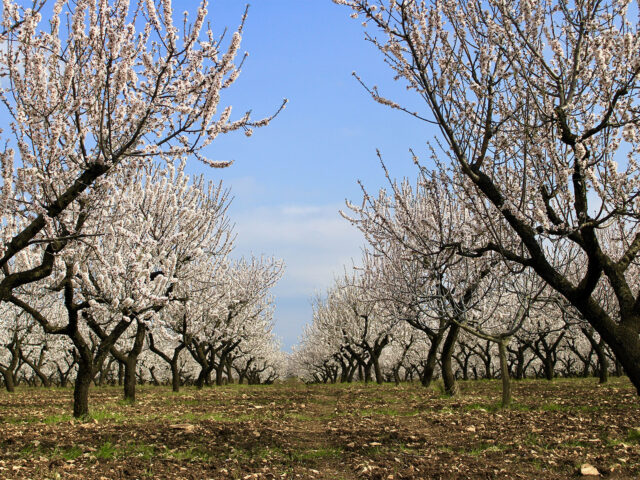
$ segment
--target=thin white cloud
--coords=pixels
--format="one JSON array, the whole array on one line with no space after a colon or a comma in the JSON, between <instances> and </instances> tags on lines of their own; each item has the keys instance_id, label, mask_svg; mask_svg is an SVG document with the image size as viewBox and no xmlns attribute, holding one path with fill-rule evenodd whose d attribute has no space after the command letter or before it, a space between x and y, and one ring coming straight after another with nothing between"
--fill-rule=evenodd
<instances>
[{"instance_id":1,"label":"thin white cloud","mask_svg":"<svg viewBox=\"0 0 640 480\"><path fill-rule=\"evenodd\" d=\"M257 196L262 195L266 192L264 185L260 184L255 177L249 176L234 178L231 180L225 180L223 184L227 186L231 186L231 193L234 198L234 202L241 200L245 201L253 199Z\"/></svg>"},{"instance_id":2,"label":"thin white cloud","mask_svg":"<svg viewBox=\"0 0 640 480\"><path fill-rule=\"evenodd\" d=\"M359 260L364 239L360 232L339 215L338 211L343 205L331 204L327 205L284 205L233 211L231 215L235 223L236 240L235 255L266 255L284 259L286 267L283 277L273 291L276 298L275 331L282 339L285 350L289 350L301 335L304 325L310 322L312 314L311 299L316 293L323 293L345 269L352 269L352 259Z\"/></svg>"},{"instance_id":3,"label":"thin white cloud","mask_svg":"<svg viewBox=\"0 0 640 480\"><path fill-rule=\"evenodd\" d=\"M234 213L235 229L237 235L236 246L236 254L245 255L252 253L258 255L263 254L282 258L286 265L285 275L278 286L277 293L288 296L310 296L316 291L326 289L332 282L334 277L342 272L345 264L351 268L351 258L358 259L364 239L360 233L337 213L341 205L331 205L291 205L271 207L260 207L253 210Z\"/></svg>"},{"instance_id":4,"label":"thin white cloud","mask_svg":"<svg viewBox=\"0 0 640 480\"><path fill-rule=\"evenodd\" d=\"M319 206L301 205L292 205L290 206L285 206L281 208L281 211L284 216L301 216L321 214L323 213L323 207Z\"/></svg>"}]
</instances>

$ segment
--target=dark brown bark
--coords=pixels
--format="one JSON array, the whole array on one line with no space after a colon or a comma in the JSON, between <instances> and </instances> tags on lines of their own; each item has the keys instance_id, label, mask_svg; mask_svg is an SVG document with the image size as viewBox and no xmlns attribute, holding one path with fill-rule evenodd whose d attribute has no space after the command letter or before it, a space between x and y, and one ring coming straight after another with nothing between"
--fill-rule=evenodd
<instances>
[{"instance_id":1,"label":"dark brown bark","mask_svg":"<svg viewBox=\"0 0 640 480\"><path fill-rule=\"evenodd\" d=\"M112 346L110 350L111 354L124 366L124 400L130 402L135 402L136 392L136 371L138 358L142 351L147 330L147 326L142 322L138 321L136 325L136 331L133 344L130 350L126 353L119 350Z\"/></svg>"},{"instance_id":2,"label":"dark brown bark","mask_svg":"<svg viewBox=\"0 0 640 480\"><path fill-rule=\"evenodd\" d=\"M381 370L378 357L374 358L373 357L374 374L375 372L376 379L376 383L378 384L382 384L384 379Z\"/></svg>"},{"instance_id":3,"label":"dark brown bark","mask_svg":"<svg viewBox=\"0 0 640 480\"><path fill-rule=\"evenodd\" d=\"M9 392L14 392L15 390L16 381L15 374L18 369L18 365L20 357L19 350L19 341L15 332L12 341L4 347L8 349L11 356L8 364L5 366L0 365L0 372L4 379L5 389Z\"/></svg>"},{"instance_id":4,"label":"dark brown bark","mask_svg":"<svg viewBox=\"0 0 640 480\"><path fill-rule=\"evenodd\" d=\"M510 376L507 358L507 349L506 349L509 339L503 339L498 343L502 386L502 408L509 408L511 401L511 391Z\"/></svg>"},{"instance_id":5,"label":"dark brown bark","mask_svg":"<svg viewBox=\"0 0 640 480\"><path fill-rule=\"evenodd\" d=\"M39 366L33 362L32 362L25 356L23 356L23 360L34 372L41 382L43 387L47 388L51 388L51 379L45 374L44 374Z\"/></svg>"},{"instance_id":6,"label":"dark brown bark","mask_svg":"<svg viewBox=\"0 0 640 480\"><path fill-rule=\"evenodd\" d=\"M444 385L444 391L446 395L454 396L459 393L459 387L453 372L452 357L456 342L460 331L460 327L458 324L452 323L449 328L448 332L443 345L441 356L441 366Z\"/></svg>"},{"instance_id":7,"label":"dark brown bark","mask_svg":"<svg viewBox=\"0 0 640 480\"><path fill-rule=\"evenodd\" d=\"M76 418L85 418L89 416L89 390L91 382L93 379L93 370L91 366L86 364L86 361L80 360L74 388L73 399L74 397L73 416Z\"/></svg>"},{"instance_id":8,"label":"dark brown bark","mask_svg":"<svg viewBox=\"0 0 640 480\"><path fill-rule=\"evenodd\" d=\"M61 213L87 189L97 179L110 169L111 165L104 163L95 163L88 166L69 187L49 205L44 206L46 214L40 214L8 243L3 256L0 260L0 267L4 268L16 254L28 246L44 227L46 223L46 218L55 218ZM47 277L52 273L55 254L59 252L69 243L69 239L53 240L44 250L41 264L29 270L6 274L0 283L0 300L9 300L15 288Z\"/></svg>"},{"instance_id":9,"label":"dark brown bark","mask_svg":"<svg viewBox=\"0 0 640 480\"><path fill-rule=\"evenodd\" d=\"M8 392L12 393L15 392L15 379L14 375L12 371L8 369L0 369L0 374L2 374L4 380L5 388Z\"/></svg>"},{"instance_id":10,"label":"dark brown bark","mask_svg":"<svg viewBox=\"0 0 640 480\"><path fill-rule=\"evenodd\" d=\"M169 364L172 377L171 384L172 382L172 391L178 392L180 387L180 378L178 364L181 351L185 348L185 344L181 341L174 350L172 357L169 356L157 348L154 342L153 334L149 332L149 347L151 351L159 356L164 361Z\"/></svg>"},{"instance_id":11,"label":"dark brown bark","mask_svg":"<svg viewBox=\"0 0 640 480\"><path fill-rule=\"evenodd\" d=\"M609 363L606 355L604 343L602 337L599 342L595 340L594 336L590 330L586 328L581 328L582 332L588 340L593 350L596 354L598 361L598 369L599 383L602 384L607 383L608 379L608 373Z\"/></svg>"},{"instance_id":12,"label":"dark brown bark","mask_svg":"<svg viewBox=\"0 0 640 480\"><path fill-rule=\"evenodd\" d=\"M433 379L435 369L437 362L437 355L439 347L443 337L443 333L440 334L431 339L431 344L428 353L425 365L421 375L420 374L421 384L425 387L429 387Z\"/></svg>"}]
</instances>

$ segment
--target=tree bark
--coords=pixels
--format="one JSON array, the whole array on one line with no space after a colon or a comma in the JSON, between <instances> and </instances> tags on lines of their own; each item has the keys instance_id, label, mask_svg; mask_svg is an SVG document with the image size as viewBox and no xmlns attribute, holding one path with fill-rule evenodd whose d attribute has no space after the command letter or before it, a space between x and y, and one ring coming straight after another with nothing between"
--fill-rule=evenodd
<instances>
[{"instance_id":1,"label":"tree bark","mask_svg":"<svg viewBox=\"0 0 640 480\"><path fill-rule=\"evenodd\" d=\"M441 364L445 395L454 396L459 393L459 387L456 381L452 366L452 359L453 353L460 329L459 325L452 323L450 327L444 342L441 357Z\"/></svg>"},{"instance_id":2,"label":"tree bark","mask_svg":"<svg viewBox=\"0 0 640 480\"><path fill-rule=\"evenodd\" d=\"M122 362L118 362L118 378L117 380L118 386L122 386L124 383L124 366Z\"/></svg>"},{"instance_id":3,"label":"tree bark","mask_svg":"<svg viewBox=\"0 0 640 480\"><path fill-rule=\"evenodd\" d=\"M371 371L372 365L371 361L364 364L364 380L365 384L366 384L372 381Z\"/></svg>"},{"instance_id":4,"label":"tree bark","mask_svg":"<svg viewBox=\"0 0 640 480\"><path fill-rule=\"evenodd\" d=\"M136 373L137 357L134 359L128 359L124 364L124 400L128 402L135 402L136 386Z\"/></svg>"},{"instance_id":5,"label":"tree bark","mask_svg":"<svg viewBox=\"0 0 640 480\"><path fill-rule=\"evenodd\" d=\"M177 361L170 364L171 368L172 382L172 391L175 392L179 392L180 384L179 368L178 367Z\"/></svg>"},{"instance_id":6,"label":"tree bark","mask_svg":"<svg viewBox=\"0 0 640 480\"><path fill-rule=\"evenodd\" d=\"M375 357L374 359L373 357L373 365L377 384L383 384L384 379L382 373L379 362L379 358Z\"/></svg>"},{"instance_id":7,"label":"tree bark","mask_svg":"<svg viewBox=\"0 0 640 480\"><path fill-rule=\"evenodd\" d=\"M609 363L606 355L603 338L601 338L599 342L597 342L589 329L581 328L582 332L588 340L594 352L595 351L598 362L598 367L599 383L602 384L607 383L608 379L608 373Z\"/></svg>"},{"instance_id":8,"label":"tree bark","mask_svg":"<svg viewBox=\"0 0 640 480\"><path fill-rule=\"evenodd\" d=\"M11 393L15 392L15 380L13 372L9 369L0 369L0 373L1 373L4 379L4 382L6 390Z\"/></svg>"},{"instance_id":9,"label":"tree bark","mask_svg":"<svg viewBox=\"0 0 640 480\"><path fill-rule=\"evenodd\" d=\"M73 396L74 400L73 415L76 418L84 418L89 416L88 400L90 384L93 378L93 368L81 360L78 369L75 383Z\"/></svg>"},{"instance_id":10,"label":"tree bark","mask_svg":"<svg viewBox=\"0 0 640 480\"><path fill-rule=\"evenodd\" d=\"M606 354L604 350L604 346L600 341L594 349L598 360L598 365L599 383L603 384L608 382L609 373L608 371L609 367L609 363Z\"/></svg>"},{"instance_id":11,"label":"tree bark","mask_svg":"<svg viewBox=\"0 0 640 480\"><path fill-rule=\"evenodd\" d=\"M508 408L511 403L511 393L510 376L507 358L507 351L506 347L509 339L502 339L498 344L499 350L500 368L502 380L502 408Z\"/></svg>"},{"instance_id":12,"label":"tree bark","mask_svg":"<svg viewBox=\"0 0 640 480\"><path fill-rule=\"evenodd\" d=\"M431 339L431 344L427 356L425 367L421 376L421 384L425 387L429 387L432 381L437 361L437 354L443 335L439 334Z\"/></svg>"}]
</instances>

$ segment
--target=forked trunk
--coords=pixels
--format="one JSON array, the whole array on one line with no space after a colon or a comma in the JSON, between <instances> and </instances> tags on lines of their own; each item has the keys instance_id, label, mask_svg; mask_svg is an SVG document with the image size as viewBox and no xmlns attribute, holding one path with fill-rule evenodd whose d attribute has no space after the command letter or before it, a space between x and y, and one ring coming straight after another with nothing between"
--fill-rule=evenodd
<instances>
[{"instance_id":1,"label":"forked trunk","mask_svg":"<svg viewBox=\"0 0 640 480\"><path fill-rule=\"evenodd\" d=\"M368 361L364 366L364 380L365 384L370 382L372 379L371 372L372 364Z\"/></svg>"}]
</instances>

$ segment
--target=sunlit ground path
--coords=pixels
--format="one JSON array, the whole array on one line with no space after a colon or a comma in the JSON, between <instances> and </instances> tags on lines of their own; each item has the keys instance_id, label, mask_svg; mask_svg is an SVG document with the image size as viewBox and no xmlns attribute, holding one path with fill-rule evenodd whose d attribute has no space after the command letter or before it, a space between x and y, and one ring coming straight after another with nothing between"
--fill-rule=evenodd
<instances>
[{"instance_id":1,"label":"sunlit ground path","mask_svg":"<svg viewBox=\"0 0 640 480\"><path fill-rule=\"evenodd\" d=\"M463 381L459 398L444 398L437 384L428 390L416 384L387 385L306 385L294 382L267 386L227 386L199 389L187 388L176 394L164 387L142 386L136 405L124 404L118 387L94 388L91 393L92 419L83 423L71 419L72 391L68 389L19 388L15 394L0 393L0 479L51 479L210 478L269 479L292 478L342 479L495 478L559 479L579 475L580 466L589 463L607 478L640 478L640 402L626 378L613 378L606 386L598 386L593 378L585 379L529 380L514 382L514 406L509 410L499 410L500 381Z\"/></svg>"}]
</instances>

